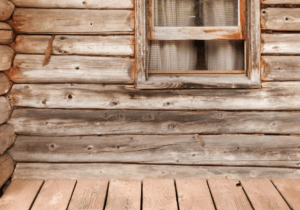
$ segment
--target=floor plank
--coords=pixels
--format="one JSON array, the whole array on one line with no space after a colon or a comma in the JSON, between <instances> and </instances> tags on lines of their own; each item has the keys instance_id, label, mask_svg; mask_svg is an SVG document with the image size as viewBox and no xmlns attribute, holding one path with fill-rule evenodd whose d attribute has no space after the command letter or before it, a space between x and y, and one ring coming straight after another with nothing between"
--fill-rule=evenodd
<instances>
[{"instance_id":1,"label":"floor plank","mask_svg":"<svg viewBox=\"0 0 300 210\"><path fill-rule=\"evenodd\" d=\"M300 181L298 180L272 180L274 184L278 190L292 209L300 209Z\"/></svg>"},{"instance_id":2,"label":"floor plank","mask_svg":"<svg viewBox=\"0 0 300 210\"><path fill-rule=\"evenodd\" d=\"M66 210L68 206L76 181L77 180L47 180L44 184L32 208L32 210Z\"/></svg>"},{"instance_id":3,"label":"floor plank","mask_svg":"<svg viewBox=\"0 0 300 210\"><path fill-rule=\"evenodd\" d=\"M140 210L141 206L141 180L111 180L109 186L108 196L107 200L107 204L105 210Z\"/></svg>"},{"instance_id":4,"label":"floor plank","mask_svg":"<svg viewBox=\"0 0 300 210\"><path fill-rule=\"evenodd\" d=\"M144 179L143 184L143 210L177 210L177 204L176 197L175 184L173 179Z\"/></svg>"},{"instance_id":5,"label":"floor plank","mask_svg":"<svg viewBox=\"0 0 300 210\"><path fill-rule=\"evenodd\" d=\"M11 182L11 183L0 200L0 209L3 210L29 210L37 194L43 183L43 180L24 180L16 179Z\"/></svg>"},{"instance_id":6,"label":"floor plank","mask_svg":"<svg viewBox=\"0 0 300 210\"><path fill-rule=\"evenodd\" d=\"M208 187L207 182L205 179L177 179L176 182L176 186L178 195L178 199L180 210L215 210L211 195Z\"/></svg>"},{"instance_id":7,"label":"floor plank","mask_svg":"<svg viewBox=\"0 0 300 210\"><path fill-rule=\"evenodd\" d=\"M288 210L290 209L279 193L273 185L270 180L265 179L261 179L253 180L247 179L249 180L242 180L241 182L243 187L255 210Z\"/></svg>"},{"instance_id":8,"label":"floor plank","mask_svg":"<svg viewBox=\"0 0 300 210\"><path fill-rule=\"evenodd\" d=\"M108 180L78 180L76 186L75 190L72 197L68 210L101 210L99 209L103 210L106 197L107 190L108 184Z\"/></svg>"},{"instance_id":9,"label":"floor plank","mask_svg":"<svg viewBox=\"0 0 300 210\"><path fill-rule=\"evenodd\" d=\"M251 204L249 202L238 180L216 179L210 179L212 180L208 180L209 186L217 209L220 210L252 210Z\"/></svg>"}]
</instances>

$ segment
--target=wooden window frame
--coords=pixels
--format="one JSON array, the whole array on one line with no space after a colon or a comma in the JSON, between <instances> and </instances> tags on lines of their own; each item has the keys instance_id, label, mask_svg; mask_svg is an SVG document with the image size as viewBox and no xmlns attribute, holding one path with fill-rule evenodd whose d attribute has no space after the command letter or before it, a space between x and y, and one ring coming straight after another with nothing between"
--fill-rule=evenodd
<instances>
[{"instance_id":1,"label":"wooden window frame","mask_svg":"<svg viewBox=\"0 0 300 210\"><path fill-rule=\"evenodd\" d=\"M193 71L176 73L164 72L156 73L148 72L147 54L148 48L148 39L157 39L162 40L156 29L152 25L152 21L148 21L152 13L147 4L148 0L136 0L136 73L135 84L138 89L155 89L198 88L261 88L260 69L260 36L261 32L260 25L260 0L241 0L246 4L240 4L240 11L247 10L244 12L240 12L240 17L239 26L234 27L177 27L186 31L193 30L198 33L197 37L191 37L192 39L205 40L246 39L245 50L245 61L246 71L235 71L231 72L227 71ZM158 27L164 30L176 30L176 27ZM180 32L177 40L182 40L182 36L186 36L185 32ZM244 19L246 24L242 24Z\"/></svg>"}]
</instances>

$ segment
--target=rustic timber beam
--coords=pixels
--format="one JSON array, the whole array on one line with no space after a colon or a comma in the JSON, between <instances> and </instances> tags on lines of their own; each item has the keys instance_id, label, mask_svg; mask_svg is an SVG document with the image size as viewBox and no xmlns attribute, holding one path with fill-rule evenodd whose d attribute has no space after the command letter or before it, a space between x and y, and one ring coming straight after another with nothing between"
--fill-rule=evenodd
<instances>
[{"instance_id":1,"label":"rustic timber beam","mask_svg":"<svg viewBox=\"0 0 300 210\"><path fill-rule=\"evenodd\" d=\"M262 41L261 52L262 54L289 55L299 55L300 53L300 34L293 33L285 34L269 34L263 33L261 37Z\"/></svg>"},{"instance_id":2,"label":"rustic timber beam","mask_svg":"<svg viewBox=\"0 0 300 210\"><path fill-rule=\"evenodd\" d=\"M14 132L12 127L10 125L6 124L2 125L0 125L0 155L1 155L14 143L16 136Z\"/></svg>"},{"instance_id":3,"label":"rustic timber beam","mask_svg":"<svg viewBox=\"0 0 300 210\"><path fill-rule=\"evenodd\" d=\"M13 31L11 27L6 23L0 22L0 44L9 44L13 42L15 36Z\"/></svg>"},{"instance_id":4,"label":"rustic timber beam","mask_svg":"<svg viewBox=\"0 0 300 210\"><path fill-rule=\"evenodd\" d=\"M10 155L6 153L2 155L0 155L0 189L4 184L11 176L14 170L15 163L14 162L10 156Z\"/></svg>"},{"instance_id":5,"label":"rustic timber beam","mask_svg":"<svg viewBox=\"0 0 300 210\"><path fill-rule=\"evenodd\" d=\"M1 0L0 3L0 21L7 21L11 16L12 15L15 8L14 4L10 1L6 0Z\"/></svg>"},{"instance_id":6,"label":"rustic timber beam","mask_svg":"<svg viewBox=\"0 0 300 210\"><path fill-rule=\"evenodd\" d=\"M9 102L5 97L1 96L0 97L0 125L6 122L9 118L12 112L12 109Z\"/></svg>"},{"instance_id":7,"label":"rustic timber beam","mask_svg":"<svg viewBox=\"0 0 300 210\"><path fill-rule=\"evenodd\" d=\"M14 50L13 50L9 47L5 45L0 45L0 71L10 70L9 69L11 68L14 55Z\"/></svg>"},{"instance_id":8,"label":"rustic timber beam","mask_svg":"<svg viewBox=\"0 0 300 210\"><path fill-rule=\"evenodd\" d=\"M264 4L268 4L272 5L277 4L300 4L300 0L262 0L261 3Z\"/></svg>"},{"instance_id":9,"label":"rustic timber beam","mask_svg":"<svg viewBox=\"0 0 300 210\"><path fill-rule=\"evenodd\" d=\"M0 71L0 95L2 95L7 94L10 89L11 89L12 85L12 83L8 77L5 73L1 73Z\"/></svg>"}]
</instances>

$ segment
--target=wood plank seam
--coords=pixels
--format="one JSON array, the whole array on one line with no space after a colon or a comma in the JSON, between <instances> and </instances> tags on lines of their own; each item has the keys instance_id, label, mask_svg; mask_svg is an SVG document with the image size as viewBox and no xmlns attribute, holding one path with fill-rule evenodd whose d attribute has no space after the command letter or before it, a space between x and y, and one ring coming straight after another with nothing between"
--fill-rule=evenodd
<instances>
[{"instance_id":1,"label":"wood plank seam","mask_svg":"<svg viewBox=\"0 0 300 210\"><path fill-rule=\"evenodd\" d=\"M206 183L208 187L210 195L212 199L213 204L215 209L217 210L216 204L212 193L211 188L209 184L207 179L206 178Z\"/></svg>"},{"instance_id":2,"label":"wood plank seam","mask_svg":"<svg viewBox=\"0 0 300 210\"><path fill-rule=\"evenodd\" d=\"M283 199L286 203L290 209L293 209L290 205L286 199L277 187L274 183L272 179L270 179L270 180L272 184L278 192Z\"/></svg>"},{"instance_id":3,"label":"wood plank seam","mask_svg":"<svg viewBox=\"0 0 300 210\"><path fill-rule=\"evenodd\" d=\"M241 183L241 181L239 181L240 187L241 187L243 191L246 196L246 197L250 204L253 210L254 209L255 210L251 201L244 188Z\"/></svg>"},{"instance_id":4,"label":"wood plank seam","mask_svg":"<svg viewBox=\"0 0 300 210\"><path fill-rule=\"evenodd\" d=\"M77 181L76 179L75 184L73 190L70 197L69 202L67 206L66 210L69 209L70 204L75 190L77 185Z\"/></svg>"},{"instance_id":5,"label":"wood plank seam","mask_svg":"<svg viewBox=\"0 0 300 210\"><path fill-rule=\"evenodd\" d=\"M32 203L31 204L30 208L28 209L32 209L33 206L42 188L45 182L44 180L38 191L36 195L35 194L35 198L34 198Z\"/></svg>"},{"instance_id":6,"label":"wood plank seam","mask_svg":"<svg viewBox=\"0 0 300 210\"><path fill-rule=\"evenodd\" d=\"M178 193L176 182L175 178L174 180L173 178L174 183L175 191L177 206L178 210L180 210L179 202Z\"/></svg>"}]
</instances>

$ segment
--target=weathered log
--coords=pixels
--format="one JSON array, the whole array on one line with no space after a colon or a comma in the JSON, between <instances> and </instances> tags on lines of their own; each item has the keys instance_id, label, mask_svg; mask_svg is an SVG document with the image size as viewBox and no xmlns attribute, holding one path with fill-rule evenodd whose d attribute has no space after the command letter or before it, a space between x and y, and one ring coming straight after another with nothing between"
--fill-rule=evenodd
<instances>
[{"instance_id":1,"label":"weathered log","mask_svg":"<svg viewBox=\"0 0 300 210\"><path fill-rule=\"evenodd\" d=\"M296 34L294 33L292 34L262 34L262 44L261 49L262 47L262 53L271 54L286 54L291 55L296 54L300 54L300 34Z\"/></svg>"},{"instance_id":2,"label":"weathered log","mask_svg":"<svg viewBox=\"0 0 300 210\"><path fill-rule=\"evenodd\" d=\"M12 15L15 8L14 4L10 1L6 0L1 0L0 3L0 21L7 21L11 16Z\"/></svg>"},{"instance_id":3,"label":"weathered log","mask_svg":"<svg viewBox=\"0 0 300 210\"><path fill-rule=\"evenodd\" d=\"M14 38L14 33L10 26L6 23L0 22L0 44L9 44L13 42Z\"/></svg>"},{"instance_id":4,"label":"weathered log","mask_svg":"<svg viewBox=\"0 0 300 210\"><path fill-rule=\"evenodd\" d=\"M7 73L11 80L16 83L59 83L66 82L89 83L133 83L132 69L133 67L133 59L112 57L99 57L77 56L51 56L51 59L48 65L42 66L45 56L41 55L32 55L18 54L15 58L13 68L9 71Z\"/></svg>"},{"instance_id":5,"label":"weathered log","mask_svg":"<svg viewBox=\"0 0 300 210\"><path fill-rule=\"evenodd\" d=\"M14 170L14 162L10 156L9 154L5 153L4 155L0 155L0 189L4 184L8 179L9 179L12 174Z\"/></svg>"},{"instance_id":6,"label":"weathered log","mask_svg":"<svg viewBox=\"0 0 300 210\"><path fill-rule=\"evenodd\" d=\"M300 0L262 0L261 3L264 4L272 4L270 5L275 4L300 4Z\"/></svg>"},{"instance_id":7,"label":"weathered log","mask_svg":"<svg viewBox=\"0 0 300 210\"><path fill-rule=\"evenodd\" d=\"M11 68L14 55L14 50L13 50L9 47L5 45L0 45L0 71L9 70Z\"/></svg>"},{"instance_id":8,"label":"weathered log","mask_svg":"<svg viewBox=\"0 0 300 210\"><path fill-rule=\"evenodd\" d=\"M18 163L14 175L14 179L133 179L156 178L171 178L175 179L184 178L200 178L209 179L217 178L240 179L296 179L300 179L300 169L269 168L257 167L233 167L199 166L181 166L159 165L151 165L119 164L56 164L34 163Z\"/></svg>"},{"instance_id":9,"label":"weathered log","mask_svg":"<svg viewBox=\"0 0 300 210\"><path fill-rule=\"evenodd\" d=\"M0 97L0 125L6 122L9 118L11 114L12 110L12 109L9 102L5 97L1 96Z\"/></svg>"},{"instance_id":10,"label":"weathered log","mask_svg":"<svg viewBox=\"0 0 300 210\"><path fill-rule=\"evenodd\" d=\"M13 127L16 134L48 136L46 135L61 136L92 135L119 134L144 134L148 135L155 134L201 134L205 133L216 134L230 134L234 133L239 134L300 134L300 112L244 112L212 111L201 112L191 111L144 111L136 110L132 111L128 110L81 110L37 109L16 109L13 113L9 122Z\"/></svg>"},{"instance_id":11,"label":"weathered log","mask_svg":"<svg viewBox=\"0 0 300 210\"><path fill-rule=\"evenodd\" d=\"M20 107L45 108L82 109L126 109L179 110L288 110L300 110L300 83L296 82L292 83L286 82L279 82L275 83L263 83L263 88L258 90L246 89L218 89L214 90L210 89L186 90L149 90L145 91L135 89L134 86L119 85L75 84L52 84L48 85L38 84L15 84L10 92L11 104Z\"/></svg>"},{"instance_id":12,"label":"weathered log","mask_svg":"<svg viewBox=\"0 0 300 210\"><path fill-rule=\"evenodd\" d=\"M300 20L299 22L300 16L300 8L265 8L267 9L262 9L261 16L261 28L264 29L272 30L277 31L300 31Z\"/></svg>"},{"instance_id":13,"label":"weathered log","mask_svg":"<svg viewBox=\"0 0 300 210\"><path fill-rule=\"evenodd\" d=\"M300 79L300 56L262 56L262 80L267 81L299 81Z\"/></svg>"},{"instance_id":14,"label":"weathered log","mask_svg":"<svg viewBox=\"0 0 300 210\"><path fill-rule=\"evenodd\" d=\"M231 166L235 165L252 166L299 167L300 160L298 156L300 149L300 137L284 136L268 136L246 135L128 135L120 135L122 136L82 137L44 137L22 136L18 137L15 144L9 151L10 154L15 161L20 162L80 162L127 163L177 164L184 165L216 165Z\"/></svg>"},{"instance_id":15,"label":"weathered log","mask_svg":"<svg viewBox=\"0 0 300 210\"><path fill-rule=\"evenodd\" d=\"M4 95L4 94L8 93L8 92L10 89L12 85L12 82L11 82L6 74L0 72L0 95Z\"/></svg>"},{"instance_id":16,"label":"weathered log","mask_svg":"<svg viewBox=\"0 0 300 210\"><path fill-rule=\"evenodd\" d=\"M13 15L13 20L9 23L15 31L19 33L36 34L52 33L77 34L92 34L120 32L133 32L134 28L134 15L133 11L127 10L80 10L68 9L64 10L60 9L29 9L17 8Z\"/></svg>"},{"instance_id":17,"label":"weathered log","mask_svg":"<svg viewBox=\"0 0 300 210\"><path fill-rule=\"evenodd\" d=\"M15 134L12 127L10 125L6 124L2 125L0 125L0 155L1 155L14 143L16 135Z\"/></svg>"},{"instance_id":18,"label":"weathered log","mask_svg":"<svg viewBox=\"0 0 300 210\"><path fill-rule=\"evenodd\" d=\"M52 54L59 55L102 55L125 56L134 56L134 36L69 36L57 35L54 40L52 46ZM27 35L21 35L16 38L15 43L11 45L14 50L18 53L29 54L44 54L48 44L51 36L45 36L37 35L33 36Z\"/></svg>"}]
</instances>

